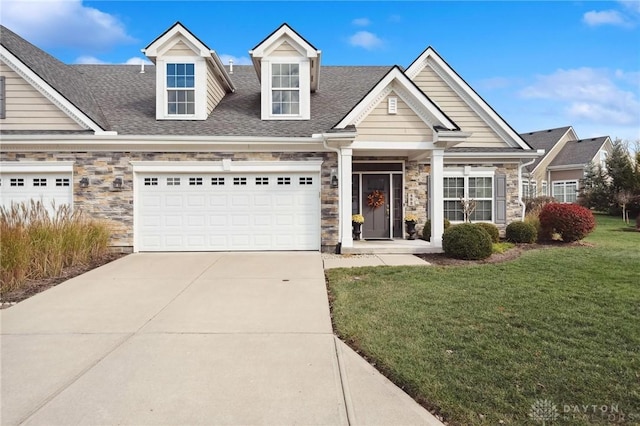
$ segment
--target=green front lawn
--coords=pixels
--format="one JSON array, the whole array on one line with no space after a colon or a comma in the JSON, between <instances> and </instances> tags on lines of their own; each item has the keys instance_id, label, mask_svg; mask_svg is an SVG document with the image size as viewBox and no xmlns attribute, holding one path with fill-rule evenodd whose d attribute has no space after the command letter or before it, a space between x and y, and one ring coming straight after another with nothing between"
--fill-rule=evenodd
<instances>
[{"instance_id":1,"label":"green front lawn","mask_svg":"<svg viewBox=\"0 0 640 426\"><path fill-rule=\"evenodd\" d=\"M528 251L512 262L469 266L429 267L383 267L327 270L335 326L339 335L358 349L395 382L433 411L440 414L453 425L526 424L543 424L529 417L532 405L540 399L555 403L560 417L550 424L608 424L611 419L628 424L640 424L640 233L626 231L622 220L601 216L596 230L586 241L594 247L562 247ZM601 416L602 406L618 412Z\"/></svg>"}]
</instances>

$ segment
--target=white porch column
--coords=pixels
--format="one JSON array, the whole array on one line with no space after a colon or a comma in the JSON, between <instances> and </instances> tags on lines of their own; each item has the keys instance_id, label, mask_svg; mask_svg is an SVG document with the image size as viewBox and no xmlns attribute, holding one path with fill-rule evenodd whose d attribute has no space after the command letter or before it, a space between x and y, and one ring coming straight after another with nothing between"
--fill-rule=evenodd
<instances>
[{"instance_id":1,"label":"white porch column","mask_svg":"<svg viewBox=\"0 0 640 426\"><path fill-rule=\"evenodd\" d=\"M443 200L444 196L443 189L443 177L444 167L443 163L444 153L444 149L435 149L431 151L431 165L429 183L430 203L429 207L431 223L431 238L430 242L433 247L442 248L442 235L444 231L444 209Z\"/></svg>"},{"instance_id":2,"label":"white porch column","mask_svg":"<svg viewBox=\"0 0 640 426\"><path fill-rule=\"evenodd\" d=\"M352 148L341 148L338 160L340 173L339 179L339 201L340 199L339 225L341 229L342 242L342 247L353 248L352 225L351 217L352 215L352 206L351 202L352 198Z\"/></svg>"}]
</instances>

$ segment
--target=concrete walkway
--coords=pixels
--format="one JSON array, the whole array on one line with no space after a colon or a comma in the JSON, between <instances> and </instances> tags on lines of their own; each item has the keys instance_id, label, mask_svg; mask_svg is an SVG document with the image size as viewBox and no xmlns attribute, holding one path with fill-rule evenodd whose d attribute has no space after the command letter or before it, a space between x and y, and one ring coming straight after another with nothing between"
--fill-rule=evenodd
<instances>
[{"instance_id":1,"label":"concrete walkway","mask_svg":"<svg viewBox=\"0 0 640 426\"><path fill-rule=\"evenodd\" d=\"M0 312L1 338L1 424L6 425L24 424L143 425L174 424L240 425L277 424L442 424L332 335L321 255L317 253L165 253L130 255L71 280Z\"/></svg>"},{"instance_id":2,"label":"concrete walkway","mask_svg":"<svg viewBox=\"0 0 640 426\"><path fill-rule=\"evenodd\" d=\"M355 254L350 254L346 255L323 255L324 269L376 266L426 266L431 264L412 254L365 254L361 255Z\"/></svg>"}]
</instances>

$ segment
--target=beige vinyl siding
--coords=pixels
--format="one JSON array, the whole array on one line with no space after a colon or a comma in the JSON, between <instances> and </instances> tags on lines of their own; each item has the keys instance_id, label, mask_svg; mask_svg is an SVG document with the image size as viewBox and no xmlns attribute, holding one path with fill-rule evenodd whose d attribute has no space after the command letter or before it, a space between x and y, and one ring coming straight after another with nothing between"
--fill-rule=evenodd
<instances>
[{"instance_id":1,"label":"beige vinyl siding","mask_svg":"<svg viewBox=\"0 0 640 426\"><path fill-rule=\"evenodd\" d=\"M0 120L0 125L3 130L83 130L83 128L58 107L45 97L29 83L16 73L4 63L0 62L0 75L5 76L6 112L6 118Z\"/></svg>"},{"instance_id":2,"label":"beige vinyl siding","mask_svg":"<svg viewBox=\"0 0 640 426\"><path fill-rule=\"evenodd\" d=\"M572 131L568 131L549 151L544 157L541 161L536 167L533 174L532 179L537 181L540 186L540 181L547 180L547 168L550 164L564 147L568 141L577 139L577 135Z\"/></svg>"},{"instance_id":3,"label":"beige vinyl siding","mask_svg":"<svg viewBox=\"0 0 640 426\"><path fill-rule=\"evenodd\" d=\"M207 64L207 114L210 114L222 99L225 95L225 91L222 85L216 76L212 65Z\"/></svg>"},{"instance_id":4,"label":"beige vinyl siding","mask_svg":"<svg viewBox=\"0 0 640 426\"><path fill-rule=\"evenodd\" d=\"M293 46L286 41L283 42L283 43L271 52L270 56L295 57L299 57L302 56Z\"/></svg>"},{"instance_id":5,"label":"beige vinyl siding","mask_svg":"<svg viewBox=\"0 0 640 426\"><path fill-rule=\"evenodd\" d=\"M356 126L358 134L356 141L382 141L397 142L404 141L411 142L432 140L432 131L416 113L398 96L392 91L388 96L379 103L369 114L366 118ZM397 114L388 114L388 98L393 97L397 98Z\"/></svg>"},{"instance_id":6,"label":"beige vinyl siding","mask_svg":"<svg viewBox=\"0 0 640 426\"><path fill-rule=\"evenodd\" d=\"M426 66L414 79L415 84L451 118L463 131L472 133L468 141L456 146L459 147L508 147L507 143L460 97L430 66Z\"/></svg>"},{"instance_id":7,"label":"beige vinyl siding","mask_svg":"<svg viewBox=\"0 0 640 426\"><path fill-rule=\"evenodd\" d=\"M182 41L178 41L173 47L163 54L163 56L196 56L196 53L190 48Z\"/></svg>"},{"instance_id":8,"label":"beige vinyl siding","mask_svg":"<svg viewBox=\"0 0 640 426\"><path fill-rule=\"evenodd\" d=\"M584 171L581 167L580 169L555 171L550 171L551 183L554 181L570 181L574 180L579 182L580 187L580 181L584 176Z\"/></svg>"}]
</instances>

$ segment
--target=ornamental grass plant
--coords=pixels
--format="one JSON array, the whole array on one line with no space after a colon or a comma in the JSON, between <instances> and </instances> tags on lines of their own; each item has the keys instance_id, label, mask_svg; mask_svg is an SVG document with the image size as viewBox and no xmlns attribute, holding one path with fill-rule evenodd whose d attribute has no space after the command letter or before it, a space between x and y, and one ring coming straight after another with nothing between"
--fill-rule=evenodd
<instances>
[{"instance_id":1,"label":"ornamental grass plant","mask_svg":"<svg viewBox=\"0 0 640 426\"><path fill-rule=\"evenodd\" d=\"M17 289L31 279L40 279L60 276L64 268L87 263L107 254L110 231L105 223L86 218L79 209L74 211L67 205L54 207L53 213L49 213L41 201L32 201L28 203L13 204L9 207L0 207L0 294Z\"/></svg>"}]
</instances>

